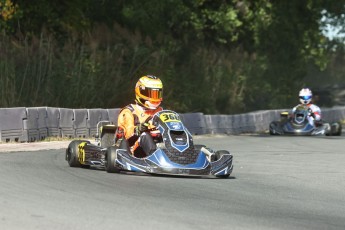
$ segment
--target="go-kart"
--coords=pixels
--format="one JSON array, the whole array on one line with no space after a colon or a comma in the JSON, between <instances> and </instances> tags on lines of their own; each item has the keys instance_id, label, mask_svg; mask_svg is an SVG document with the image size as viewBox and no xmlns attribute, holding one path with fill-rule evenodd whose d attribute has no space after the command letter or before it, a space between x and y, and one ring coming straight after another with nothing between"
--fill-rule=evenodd
<instances>
[{"instance_id":1,"label":"go-kart","mask_svg":"<svg viewBox=\"0 0 345 230\"><path fill-rule=\"evenodd\" d=\"M288 112L283 112L280 114L281 118L280 121L272 121L269 126L269 133L272 135L293 135L314 136L318 135L335 136L340 136L342 131L342 126L340 122L336 122L330 123L323 121L318 121L310 122L308 118L311 114L310 109L306 106L300 106L291 114Z\"/></svg>"},{"instance_id":2,"label":"go-kart","mask_svg":"<svg viewBox=\"0 0 345 230\"><path fill-rule=\"evenodd\" d=\"M232 173L233 167L232 161L234 157L226 150L222 150L214 151L203 145L197 145L193 143L193 139L191 134L187 129L176 112L169 110L164 110L157 113L153 116L152 123L156 130L159 130L160 136L155 140L157 148L152 154L144 157L137 157L132 154L128 145L128 141L119 134L119 129L114 125L104 122L99 125L99 134L95 145L86 140L73 140L66 150L66 159L70 167L87 167L96 166L104 168L108 173L117 173L122 171L141 172L152 174L164 174L188 176L202 176L209 175L224 178L228 177Z\"/></svg>"}]
</instances>

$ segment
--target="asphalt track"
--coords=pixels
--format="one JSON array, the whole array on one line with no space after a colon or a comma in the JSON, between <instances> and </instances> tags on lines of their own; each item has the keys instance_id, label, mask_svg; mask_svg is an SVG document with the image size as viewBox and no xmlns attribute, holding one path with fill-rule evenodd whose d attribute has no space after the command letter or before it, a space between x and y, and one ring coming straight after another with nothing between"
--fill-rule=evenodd
<instances>
[{"instance_id":1,"label":"asphalt track","mask_svg":"<svg viewBox=\"0 0 345 230\"><path fill-rule=\"evenodd\" d=\"M194 138L196 143L205 144L216 149L229 149L234 156L234 171L230 179L168 177L131 174L109 174L101 170L95 169L70 168L64 159L64 149L59 149L22 152L0 152L0 229L23 229L27 230L36 229L165 229L218 229L345 229L345 150L345 137L282 137L260 136L203 136Z\"/></svg>"}]
</instances>

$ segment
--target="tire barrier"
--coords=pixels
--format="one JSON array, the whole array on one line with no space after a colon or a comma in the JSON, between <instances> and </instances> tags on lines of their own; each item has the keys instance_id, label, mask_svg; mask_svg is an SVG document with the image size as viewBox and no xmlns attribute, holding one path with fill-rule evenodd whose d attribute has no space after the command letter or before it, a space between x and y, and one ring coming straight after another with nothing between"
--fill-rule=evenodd
<instances>
[{"instance_id":1,"label":"tire barrier","mask_svg":"<svg viewBox=\"0 0 345 230\"><path fill-rule=\"evenodd\" d=\"M89 134L89 130L87 126L88 114L88 110L86 109L73 109L73 114L74 118L73 122L75 133L75 137L78 138L86 138L90 136Z\"/></svg>"},{"instance_id":2,"label":"tire barrier","mask_svg":"<svg viewBox=\"0 0 345 230\"><path fill-rule=\"evenodd\" d=\"M50 107L42 107L44 111L44 108L45 108L46 114L46 125L48 132L48 136L51 137L60 137L60 128L59 124L60 116L60 112L59 108Z\"/></svg>"},{"instance_id":3,"label":"tire barrier","mask_svg":"<svg viewBox=\"0 0 345 230\"><path fill-rule=\"evenodd\" d=\"M108 121L109 119L109 115L107 110L105 109L89 109L87 110L88 112L87 127L89 131L89 137L95 137L97 133L97 125L99 121Z\"/></svg>"},{"instance_id":4,"label":"tire barrier","mask_svg":"<svg viewBox=\"0 0 345 230\"><path fill-rule=\"evenodd\" d=\"M345 107L335 107L330 109L324 110L322 110L322 115L323 119L329 122L333 122L341 120L344 120L345 116Z\"/></svg>"},{"instance_id":5,"label":"tire barrier","mask_svg":"<svg viewBox=\"0 0 345 230\"><path fill-rule=\"evenodd\" d=\"M60 133L61 137L66 138L75 138L75 134L74 117L74 113L73 109L61 108L59 110L60 117L59 122Z\"/></svg>"},{"instance_id":6,"label":"tire barrier","mask_svg":"<svg viewBox=\"0 0 345 230\"><path fill-rule=\"evenodd\" d=\"M27 142L28 140L26 136L24 134L24 120L27 119L26 108L24 107L18 107L16 108L0 108L0 138L2 142L8 142L12 141L21 142Z\"/></svg>"},{"instance_id":7,"label":"tire barrier","mask_svg":"<svg viewBox=\"0 0 345 230\"><path fill-rule=\"evenodd\" d=\"M113 124L117 124L118 116L121 110L120 108L116 108L112 109L107 109L107 110L109 117L109 121Z\"/></svg>"},{"instance_id":8,"label":"tire barrier","mask_svg":"<svg viewBox=\"0 0 345 230\"><path fill-rule=\"evenodd\" d=\"M23 119L23 129L26 131L22 134L24 134L24 140L31 141L29 142L40 140L39 130L38 125L38 121L39 117L38 110L37 108L26 108L26 117L27 118Z\"/></svg>"},{"instance_id":9,"label":"tire barrier","mask_svg":"<svg viewBox=\"0 0 345 230\"><path fill-rule=\"evenodd\" d=\"M107 109L76 109L45 107L33 107L29 108L21 107L13 108L0 108L0 142L31 142L45 139L47 137L89 138L94 138L97 131L97 123L100 121L109 121L113 124L116 124L120 110L119 108ZM276 120L280 120L280 113L287 110L281 109L279 110L269 110L257 111L244 114L228 115L205 115L202 113L181 113L181 119L193 135L214 134L222 134L233 135L247 133L258 133L267 132L270 122ZM345 106L332 108L322 109L322 115L324 120L328 122L345 121Z\"/></svg>"},{"instance_id":10,"label":"tire barrier","mask_svg":"<svg viewBox=\"0 0 345 230\"><path fill-rule=\"evenodd\" d=\"M181 118L181 119L191 133L193 135L202 134L206 134L206 127L205 118L203 113L183 113L185 114L180 114Z\"/></svg>"},{"instance_id":11,"label":"tire barrier","mask_svg":"<svg viewBox=\"0 0 345 230\"><path fill-rule=\"evenodd\" d=\"M38 112L38 118L37 120L39 136L39 140L42 140L48 137L49 135L47 121L48 116L47 115L47 107L36 107L36 108Z\"/></svg>"}]
</instances>

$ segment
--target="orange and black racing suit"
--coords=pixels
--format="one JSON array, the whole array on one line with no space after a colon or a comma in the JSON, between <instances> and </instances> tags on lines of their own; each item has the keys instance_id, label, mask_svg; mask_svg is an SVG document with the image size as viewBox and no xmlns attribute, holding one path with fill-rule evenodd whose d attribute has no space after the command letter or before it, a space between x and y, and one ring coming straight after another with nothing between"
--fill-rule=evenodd
<instances>
[{"instance_id":1,"label":"orange and black racing suit","mask_svg":"<svg viewBox=\"0 0 345 230\"><path fill-rule=\"evenodd\" d=\"M125 138L128 141L132 154L137 157L144 157L152 153L156 149L156 145L152 137L149 132L145 132L141 134L135 133L136 126L142 123L148 123L152 126L149 126L150 129L154 128L152 125L152 116L157 112L158 112L164 109L161 106L154 110L150 110L143 107L137 104L130 104L123 108L120 113L118 117L118 128L122 131Z\"/></svg>"}]
</instances>

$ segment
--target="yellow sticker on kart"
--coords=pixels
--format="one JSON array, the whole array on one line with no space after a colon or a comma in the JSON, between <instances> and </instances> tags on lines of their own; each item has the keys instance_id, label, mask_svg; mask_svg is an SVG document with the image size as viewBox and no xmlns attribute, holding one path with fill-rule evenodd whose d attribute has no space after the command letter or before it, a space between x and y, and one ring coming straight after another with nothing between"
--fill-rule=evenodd
<instances>
[{"instance_id":1,"label":"yellow sticker on kart","mask_svg":"<svg viewBox=\"0 0 345 230\"><path fill-rule=\"evenodd\" d=\"M174 113L164 113L160 114L160 118L163 122L167 123L165 122L179 122L181 121L178 115Z\"/></svg>"},{"instance_id":2,"label":"yellow sticker on kart","mask_svg":"<svg viewBox=\"0 0 345 230\"><path fill-rule=\"evenodd\" d=\"M84 148L87 143L88 142L83 142L79 144L78 147L79 151L78 155L78 159L81 164L85 164L85 152Z\"/></svg>"}]
</instances>

